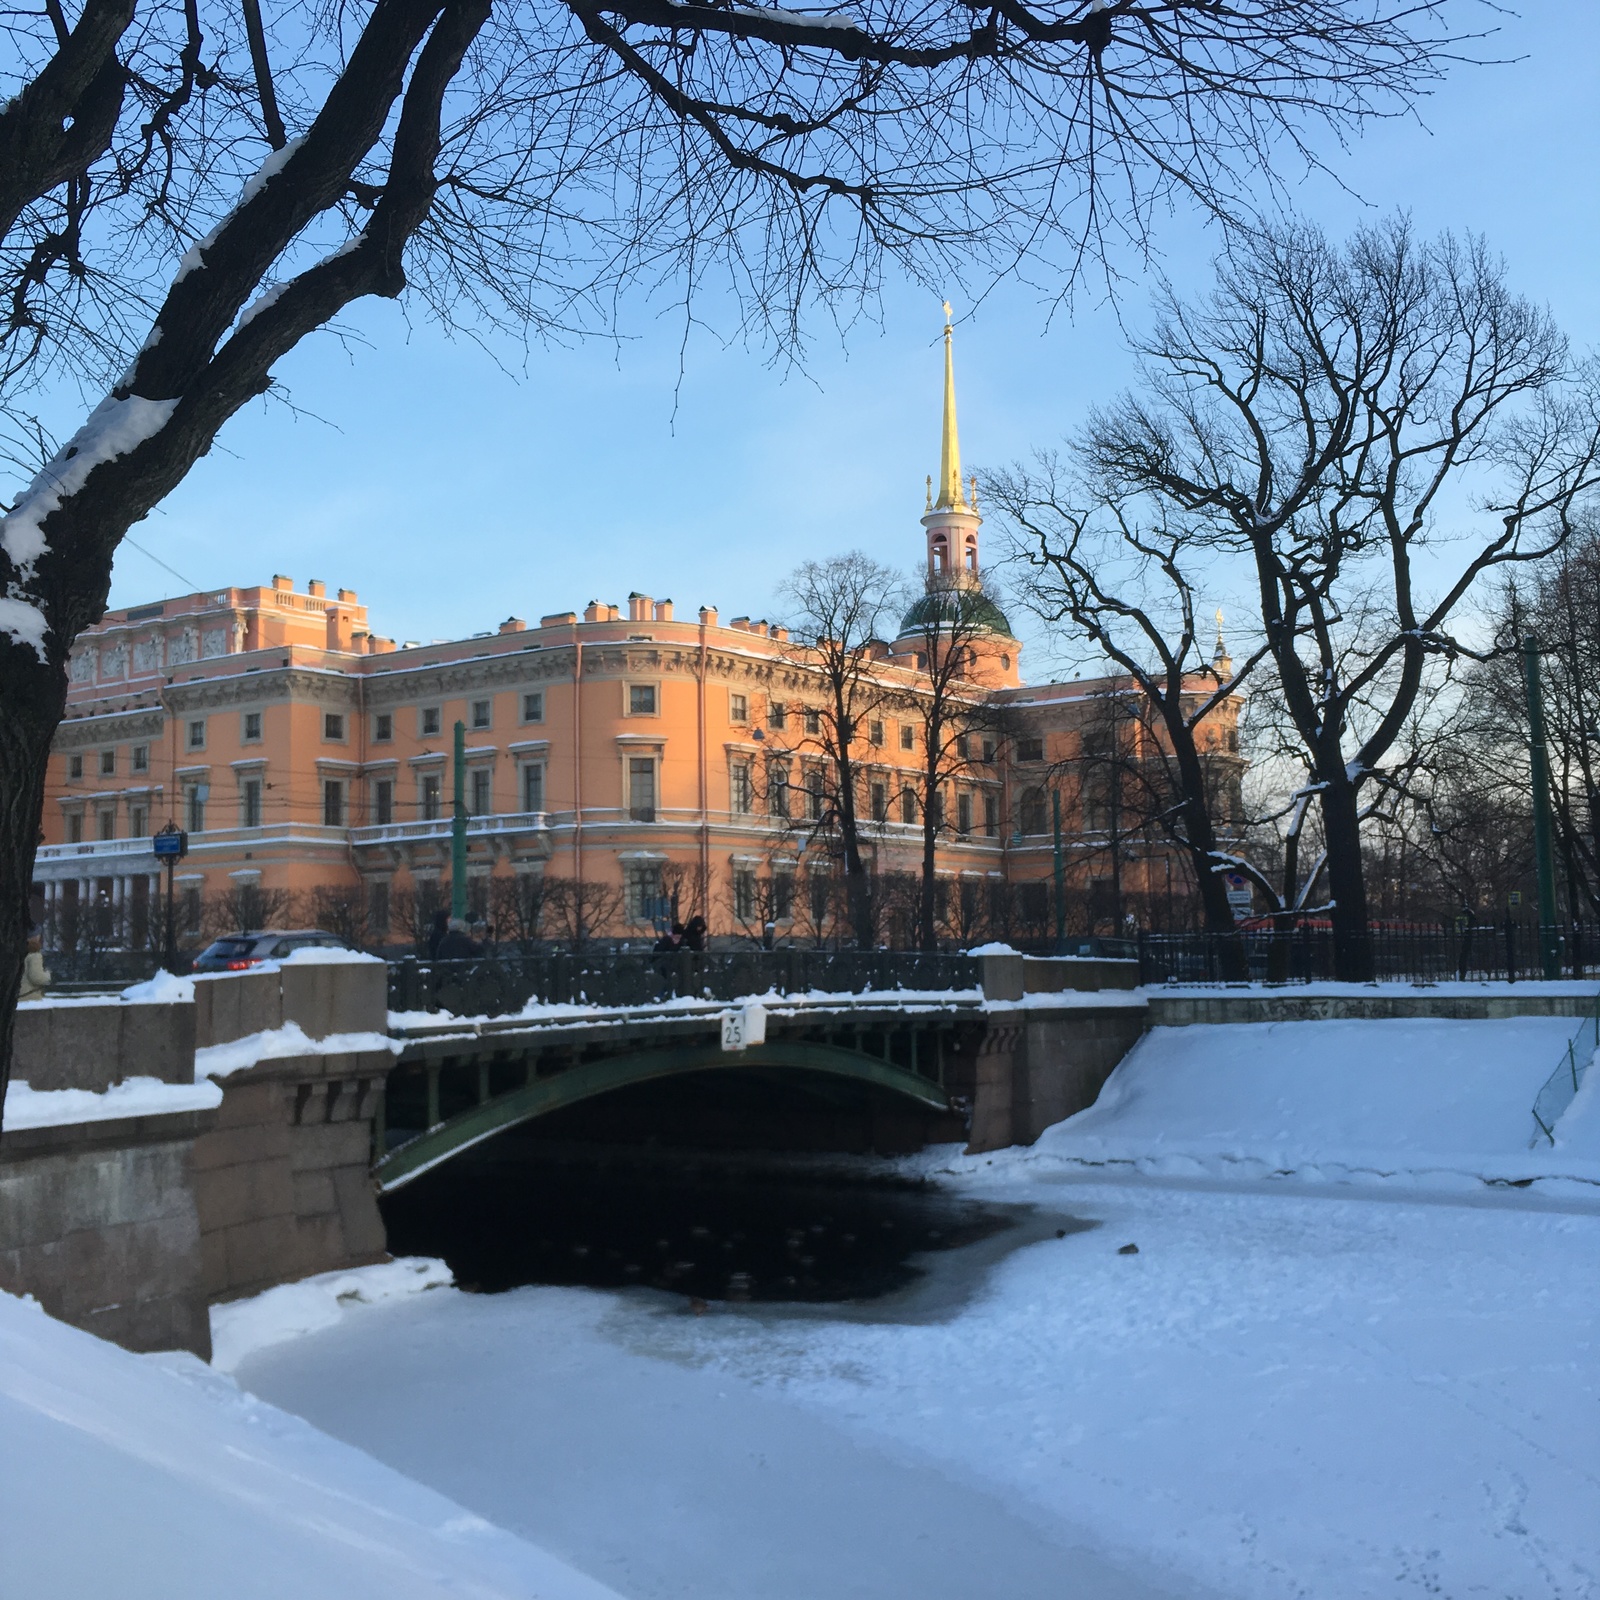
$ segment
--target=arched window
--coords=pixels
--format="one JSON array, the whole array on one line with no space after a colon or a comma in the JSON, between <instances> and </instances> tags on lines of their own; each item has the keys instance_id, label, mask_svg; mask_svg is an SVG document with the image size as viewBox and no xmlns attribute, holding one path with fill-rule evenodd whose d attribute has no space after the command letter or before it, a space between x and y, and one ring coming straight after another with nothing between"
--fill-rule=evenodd
<instances>
[{"instance_id":1,"label":"arched window","mask_svg":"<svg viewBox=\"0 0 1600 1600\"><path fill-rule=\"evenodd\" d=\"M943 572L947 571L949 567L949 559L947 545L942 537L936 537L933 543L933 554L935 565L938 571Z\"/></svg>"},{"instance_id":2,"label":"arched window","mask_svg":"<svg viewBox=\"0 0 1600 1600\"><path fill-rule=\"evenodd\" d=\"M969 540L966 547L966 566L969 571L976 572L977 568L977 550L975 542Z\"/></svg>"},{"instance_id":3,"label":"arched window","mask_svg":"<svg viewBox=\"0 0 1600 1600\"><path fill-rule=\"evenodd\" d=\"M1008 653L1002 653L1000 658L1002 670L1009 671L1011 667L1011 659Z\"/></svg>"}]
</instances>

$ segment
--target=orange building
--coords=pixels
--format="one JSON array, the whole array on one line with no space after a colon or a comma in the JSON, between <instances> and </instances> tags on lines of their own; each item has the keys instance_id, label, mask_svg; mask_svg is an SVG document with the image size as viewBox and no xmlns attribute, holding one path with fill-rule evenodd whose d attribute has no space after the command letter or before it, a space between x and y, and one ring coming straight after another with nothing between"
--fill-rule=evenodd
<instances>
[{"instance_id":1,"label":"orange building","mask_svg":"<svg viewBox=\"0 0 1600 1600\"><path fill-rule=\"evenodd\" d=\"M820 799L825 695L814 657L774 625L704 609L680 619L671 601L645 596L542 616L535 627L514 616L467 640L398 644L374 633L354 591L276 576L270 586L220 589L111 612L74 644L67 714L54 745L35 880L58 944L92 927L115 944L152 943L161 884L150 835L170 819L188 831L188 854L175 871L182 932L191 938L235 920L320 921L374 945L410 940L432 906L448 902L455 724L464 723L469 890L474 913L499 921L567 920L538 931L643 936L668 907L706 913L714 931L825 939L834 933L836 864ZM873 654L874 709L861 728L859 815L872 868L886 882L921 869L921 710L927 698L928 607L956 606L969 642L957 696L973 717L972 746L942 786L938 873L950 883L951 935L972 935L1003 898L1034 922L1055 862L1047 790L1065 787L1064 825L1073 892L1092 898L1108 851L1119 891L1149 895L1176 869L1163 851L1125 864L1114 818L1096 817L1089 789L1062 778L1085 753L1085 729L1122 690L1110 680L1025 687L1010 624L981 588L977 499L962 483L948 332L940 481L922 520L934 591ZM1219 713L1218 748L1236 747L1233 705Z\"/></svg>"}]
</instances>

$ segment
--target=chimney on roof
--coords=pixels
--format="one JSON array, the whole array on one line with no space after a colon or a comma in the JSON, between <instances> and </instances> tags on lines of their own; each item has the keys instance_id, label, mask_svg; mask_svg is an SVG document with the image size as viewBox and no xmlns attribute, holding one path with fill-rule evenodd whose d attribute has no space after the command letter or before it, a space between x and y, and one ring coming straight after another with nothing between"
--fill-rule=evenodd
<instances>
[{"instance_id":1,"label":"chimney on roof","mask_svg":"<svg viewBox=\"0 0 1600 1600\"><path fill-rule=\"evenodd\" d=\"M654 602L652 620L660 622L669 622L673 620L673 602L669 599Z\"/></svg>"},{"instance_id":2,"label":"chimney on roof","mask_svg":"<svg viewBox=\"0 0 1600 1600\"><path fill-rule=\"evenodd\" d=\"M272 586L275 590L284 591L293 591L293 581L291 577L279 574L273 576Z\"/></svg>"},{"instance_id":3,"label":"chimney on roof","mask_svg":"<svg viewBox=\"0 0 1600 1600\"><path fill-rule=\"evenodd\" d=\"M307 593L313 597L325 597L326 587L323 581L314 579L308 582Z\"/></svg>"},{"instance_id":4,"label":"chimney on roof","mask_svg":"<svg viewBox=\"0 0 1600 1600\"><path fill-rule=\"evenodd\" d=\"M651 597L635 592L630 592L628 599L628 620L635 622L652 620L653 601Z\"/></svg>"},{"instance_id":5,"label":"chimney on roof","mask_svg":"<svg viewBox=\"0 0 1600 1600\"><path fill-rule=\"evenodd\" d=\"M699 624L704 627L715 627L718 623L718 613L715 607L701 607L698 614Z\"/></svg>"},{"instance_id":6,"label":"chimney on roof","mask_svg":"<svg viewBox=\"0 0 1600 1600\"><path fill-rule=\"evenodd\" d=\"M353 604L357 602L358 597L356 591L342 588L337 591L337 598L339 601Z\"/></svg>"},{"instance_id":7,"label":"chimney on roof","mask_svg":"<svg viewBox=\"0 0 1600 1600\"><path fill-rule=\"evenodd\" d=\"M508 618L499 625L498 630L499 634L507 634L518 633L526 630L527 625L524 620L513 616Z\"/></svg>"},{"instance_id":8,"label":"chimney on roof","mask_svg":"<svg viewBox=\"0 0 1600 1600\"><path fill-rule=\"evenodd\" d=\"M729 626L734 629L742 631L748 631L750 627L750 619L746 616L741 616L731 619Z\"/></svg>"},{"instance_id":9,"label":"chimney on roof","mask_svg":"<svg viewBox=\"0 0 1600 1600\"><path fill-rule=\"evenodd\" d=\"M598 601L592 599L583 611L583 619L587 622L596 622L602 620L602 610L604 609Z\"/></svg>"}]
</instances>

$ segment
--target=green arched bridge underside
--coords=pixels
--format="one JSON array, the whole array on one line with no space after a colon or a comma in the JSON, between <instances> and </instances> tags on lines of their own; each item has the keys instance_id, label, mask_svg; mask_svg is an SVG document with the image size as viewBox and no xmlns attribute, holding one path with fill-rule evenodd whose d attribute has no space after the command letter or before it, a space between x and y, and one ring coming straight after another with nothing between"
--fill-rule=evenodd
<instances>
[{"instance_id":1,"label":"green arched bridge underside","mask_svg":"<svg viewBox=\"0 0 1600 1600\"><path fill-rule=\"evenodd\" d=\"M949 1097L934 1080L873 1056L823 1043L796 1041L753 1046L739 1053L699 1046L647 1050L582 1064L485 1101L442 1122L378 1160L373 1172L380 1194L394 1191L460 1152L515 1125L613 1091L672 1076L732 1069L782 1069L821 1073L888 1090L939 1111L949 1110Z\"/></svg>"}]
</instances>

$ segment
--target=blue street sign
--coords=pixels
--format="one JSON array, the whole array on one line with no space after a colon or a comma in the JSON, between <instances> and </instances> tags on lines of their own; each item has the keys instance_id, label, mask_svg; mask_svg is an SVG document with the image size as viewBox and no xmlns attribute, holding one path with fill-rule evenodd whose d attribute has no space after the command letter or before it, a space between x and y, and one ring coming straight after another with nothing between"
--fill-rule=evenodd
<instances>
[{"instance_id":1,"label":"blue street sign","mask_svg":"<svg viewBox=\"0 0 1600 1600\"><path fill-rule=\"evenodd\" d=\"M159 858L183 858L187 851L187 833L169 826L154 834L152 842L155 855Z\"/></svg>"}]
</instances>

